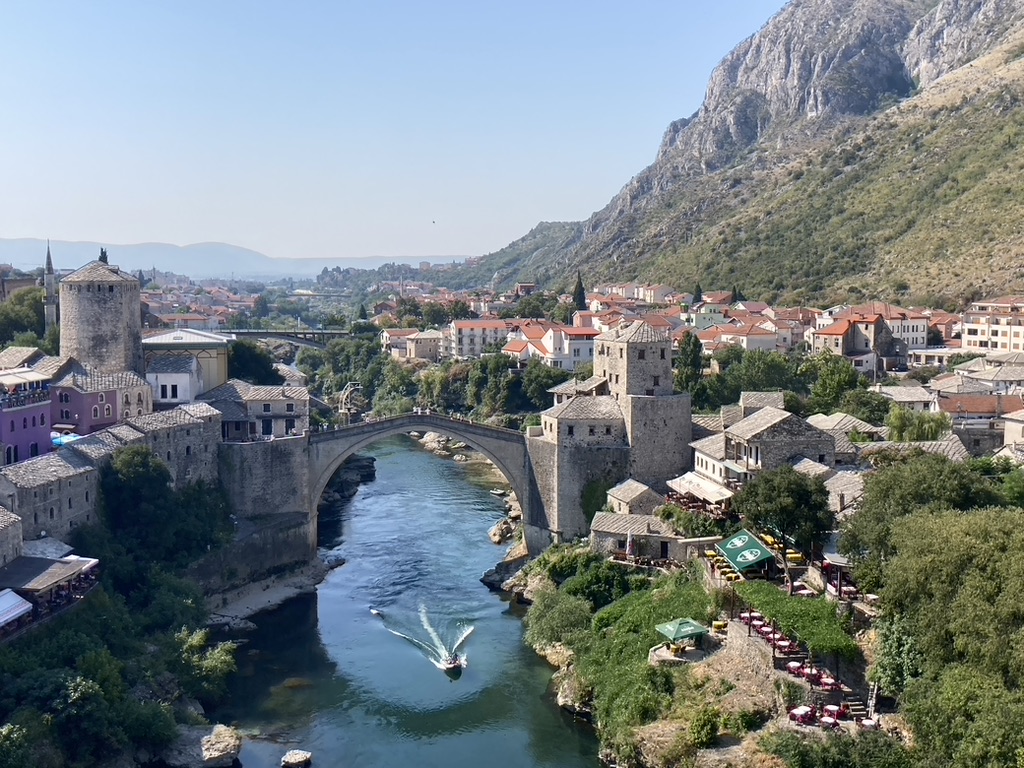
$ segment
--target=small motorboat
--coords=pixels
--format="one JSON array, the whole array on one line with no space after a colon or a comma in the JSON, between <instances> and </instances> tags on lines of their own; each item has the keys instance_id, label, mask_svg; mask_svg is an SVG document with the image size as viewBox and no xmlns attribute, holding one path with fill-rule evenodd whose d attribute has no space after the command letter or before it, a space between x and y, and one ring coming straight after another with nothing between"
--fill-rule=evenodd
<instances>
[{"instance_id":1,"label":"small motorboat","mask_svg":"<svg viewBox=\"0 0 1024 768\"><path fill-rule=\"evenodd\" d=\"M460 670L464 667L464 660L460 657L458 653L451 653L442 659L442 666L445 671Z\"/></svg>"},{"instance_id":2,"label":"small motorboat","mask_svg":"<svg viewBox=\"0 0 1024 768\"><path fill-rule=\"evenodd\" d=\"M494 488L489 491L490 494L497 496L504 496L507 492L501 488Z\"/></svg>"}]
</instances>

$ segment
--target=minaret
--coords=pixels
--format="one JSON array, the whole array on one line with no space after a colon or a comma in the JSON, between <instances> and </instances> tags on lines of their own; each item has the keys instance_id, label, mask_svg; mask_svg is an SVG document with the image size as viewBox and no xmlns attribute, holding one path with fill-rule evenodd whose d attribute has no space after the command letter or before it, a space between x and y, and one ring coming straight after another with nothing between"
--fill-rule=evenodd
<instances>
[{"instance_id":1,"label":"minaret","mask_svg":"<svg viewBox=\"0 0 1024 768\"><path fill-rule=\"evenodd\" d=\"M52 262L49 241L47 241L47 248L44 275L44 331L47 335L57 324L57 313L58 303L57 282Z\"/></svg>"}]
</instances>

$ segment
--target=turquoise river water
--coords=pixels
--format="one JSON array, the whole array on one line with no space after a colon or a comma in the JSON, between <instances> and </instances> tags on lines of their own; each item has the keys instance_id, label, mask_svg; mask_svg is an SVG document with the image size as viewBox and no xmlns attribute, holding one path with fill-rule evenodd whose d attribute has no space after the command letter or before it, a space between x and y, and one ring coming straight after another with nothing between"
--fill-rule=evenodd
<instances>
[{"instance_id":1,"label":"turquoise river water","mask_svg":"<svg viewBox=\"0 0 1024 768\"><path fill-rule=\"evenodd\" d=\"M593 768L598 765L596 739L586 726L574 722L555 706L549 685L551 669L522 643L521 611L487 590L477 579L504 553L487 539L487 529L504 514L501 500L487 493L490 482L473 469L423 451L406 437L381 440L367 452L377 457L377 480L362 486L338 519L321 521L321 545L327 555L344 557L347 563L331 572L314 595L300 597L254 618L258 628L238 651L239 672L233 679L227 703L213 715L265 738L247 740L240 757L244 768L272 768L288 748L309 749L318 768L407 766L449 768ZM469 665L456 680L434 665L434 659L460 641Z\"/></svg>"}]
</instances>

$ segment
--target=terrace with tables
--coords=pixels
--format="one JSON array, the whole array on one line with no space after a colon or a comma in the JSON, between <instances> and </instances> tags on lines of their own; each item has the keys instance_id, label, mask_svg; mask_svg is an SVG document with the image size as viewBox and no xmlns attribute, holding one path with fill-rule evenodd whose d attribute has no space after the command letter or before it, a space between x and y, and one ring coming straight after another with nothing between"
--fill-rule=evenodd
<instances>
[{"instance_id":1,"label":"terrace with tables","mask_svg":"<svg viewBox=\"0 0 1024 768\"><path fill-rule=\"evenodd\" d=\"M0 569L0 642L8 641L40 625L53 616L75 606L94 588L98 581L98 560L71 555L63 558L19 557Z\"/></svg>"}]
</instances>

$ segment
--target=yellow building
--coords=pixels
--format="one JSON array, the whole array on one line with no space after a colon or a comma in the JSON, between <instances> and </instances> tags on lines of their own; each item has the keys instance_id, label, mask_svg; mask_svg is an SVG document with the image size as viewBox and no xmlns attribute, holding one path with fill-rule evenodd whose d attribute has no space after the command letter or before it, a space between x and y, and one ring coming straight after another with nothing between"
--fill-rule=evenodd
<instances>
[{"instance_id":1,"label":"yellow building","mask_svg":"<svg viewBox=\"0 0 1024 768\"><path fill-rule=\"evenodd\" d=\"M177 357L190 357L196 360L201 370L202 390L192 396L214 389L228 381L228 347L235 339L234 335L221 334L205 331L189 329L175 329L162 332L143 338L142 343L147 370L152 361L158 358Z\"/></svg>"}]
</instances>

